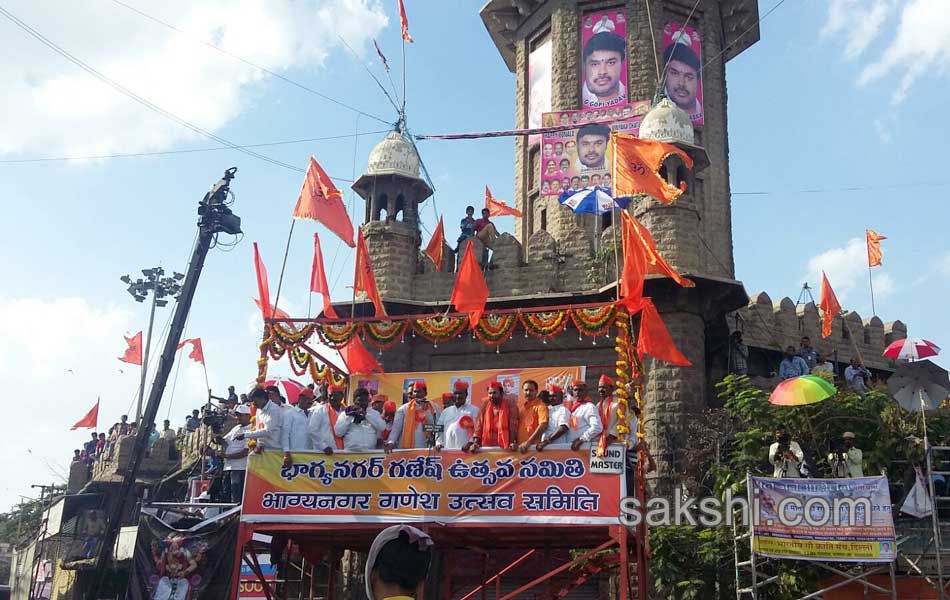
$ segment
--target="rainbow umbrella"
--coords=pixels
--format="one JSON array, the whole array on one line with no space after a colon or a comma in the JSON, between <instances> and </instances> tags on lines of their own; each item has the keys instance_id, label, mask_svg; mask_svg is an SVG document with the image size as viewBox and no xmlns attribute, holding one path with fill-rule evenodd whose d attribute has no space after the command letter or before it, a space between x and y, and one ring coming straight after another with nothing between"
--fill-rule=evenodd
<instances>
[{"instance_id":1,"label":"rainbow umbrella","mask_svg":"<svg viewBox=\"0 0 950 600\"><path fill-rule=\"evenodd\" d=\"M821 377L814 375L806 375L785 380L775 388L769 399L770 403L781 406L800 406L820 402L835 394L837 390L834 386Z\"/></svg>"}]
</instances>

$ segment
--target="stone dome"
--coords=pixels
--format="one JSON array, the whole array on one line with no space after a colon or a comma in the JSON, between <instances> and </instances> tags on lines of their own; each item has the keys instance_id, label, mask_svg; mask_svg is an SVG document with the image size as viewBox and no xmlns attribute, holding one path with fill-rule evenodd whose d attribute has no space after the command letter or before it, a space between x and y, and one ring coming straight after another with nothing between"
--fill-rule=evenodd
<instances>
[{"instance_id":1,"label":"stone dome","mask_svg":"<svg viewBox=\"0 0 950 600\"><path fill-rule=\"evenodd\" d=\"M668 99L664 97L646 114L640 126L639 133L640 138L675 144L693 145L695 140L693 127L688 114Z\"/></svg>"},{"instance_id":2,"label":"stone dome","mask_svg":"<svg viewBox=\"0 0 950 600\"><path fill-rule=\"evenodd\" d=\"M367 175L398 175L418 179L420 174L420 161L413 145L407 138L397 131L391 131L383 140L378 143L370 153L368 159Z\"/></svg>"}]
</instances>

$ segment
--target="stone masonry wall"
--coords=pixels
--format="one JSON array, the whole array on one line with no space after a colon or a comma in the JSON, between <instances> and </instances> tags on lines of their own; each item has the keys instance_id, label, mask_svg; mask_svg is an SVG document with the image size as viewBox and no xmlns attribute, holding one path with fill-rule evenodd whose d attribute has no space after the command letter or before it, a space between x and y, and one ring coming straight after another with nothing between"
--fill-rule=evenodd
<instances>
[{"instance_id":1,"label":"stone masonry wall","mask_svg":"<svg viewBox=\"0 0 950 600\"><path fill-rule=\"evenodd\" d=\"M381 221L372 221L362 226L363 234L367 241L367 247L370 255L379 292L383 298L400 299L411 299L413 295L413 282L417 267L419 242L414 228L400 221L385 222Z\"/></svg>"}]
</instances>

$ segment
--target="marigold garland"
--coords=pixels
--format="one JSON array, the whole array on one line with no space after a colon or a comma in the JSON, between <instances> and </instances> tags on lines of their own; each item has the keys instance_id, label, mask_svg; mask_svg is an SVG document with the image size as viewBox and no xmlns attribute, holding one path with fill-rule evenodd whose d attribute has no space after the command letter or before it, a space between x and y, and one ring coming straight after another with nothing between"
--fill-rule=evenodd
<instances>
[{"instance_id":1,"label":"marigold garland","mask_svg":"<svg viewBox=\"0 0 950 600\"><path fill-rule=\"evenodd\" d=\"M280 323L275 323L270 327L273 335L280 344L284 346L296 346L307 341L312 335L317 326L313 323L309 323L302 328L298 330L293 326L285 327L285 325Z\"/></svg>"},{"instance_id":2,"label":"marigold garland","mask_svg":"<svg viewBox=\"0 0 950 600\"><path fill-rule=\"evenodd\" d=\"M561 333L567 325L570 320L569 310L561 310L559 311L519 313L519 319L526 332L535 337L542 338L549 338Z\"/></svg>"},{"instance_id":3,"label":"marigold garland","mask_svg":"<svg viewBox=\"0 0 950 600\"><path fill-rule=\"evenodd\" d=\"M412 322L414 330L428 340L434 343L438 343L446 341L455 337L465 329L468 320L464 318L447 317L441 315L423 319L417 319Z\"/></svg>"},{"instance_id":4,"label":"marigold garland","mask_svg":"<svg viewBox=\"0 0 950 600\"><path fill-rule=\"evenodd\" d=\"M598 337L606 334L609 329L613 326L617 312L614 305L609 305L603 307L574 309L570 311L571 316L574 323L580 333L589 337Z\"/></svg>"},{"instance_id":5,"label":"marigold garland","mask_svg":"<svg viewBox=\"0 0 950 600\"><path fill-rule=\"evenodd\" d=\"M618 419L617 427L618 437L626 442L630 431L627 417L629 409L629 394L627 385L631 380L629 369L631 354L631 348L629 328L629 317L625 310L616 311L614 320L618 333L615 339L615 349L618 355L615 368L615 372L617 376L617 403L616 412Z\"/></svg>"},{"instance_id":6,"label":"marigold garland","mask_svg":"<svg viewBox=\"0 0 950 600\"><path fill-rule=\"evenodd\" d=\"M332 348L338 349L347 344L358 331L359 327L357 323L353 322L343 322L339 323L326 323L317 328L318 335L322 343Z\"/></svg>"},{"instance_id":7,"label":"marigold garland","mask_svg":"<svg viewBox=\"0 0 950 600\"><path fill-rule=\"evenodd\" d=\"M517 315L513 314L506 314L502 315L489 315L480 319L474 331L476 337L486 345L494 346L498 346L504 343L510 338L514 331L517 320Z\"/></svg>"},{"instance_id":8,"label":"marigold garland","mask_svg":"<svg viewBox=\"0 0 950 600\"><path fill-rule=\"evenodd\" d=\"M363 330L369 343L379 350L388 350L401 341L409 325L409 321L378 321L374 322L368 322L363 325Z\"/></svg>"}]
</instances>

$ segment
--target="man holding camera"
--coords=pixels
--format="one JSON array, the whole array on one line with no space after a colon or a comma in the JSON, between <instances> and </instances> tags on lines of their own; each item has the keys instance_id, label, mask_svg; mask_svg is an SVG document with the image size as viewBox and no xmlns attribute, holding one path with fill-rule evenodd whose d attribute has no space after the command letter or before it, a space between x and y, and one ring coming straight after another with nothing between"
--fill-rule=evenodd
<instances>
[{"instance_id":1,"label":"man holding camera","mask_svg":"<svg viewBox=\"0 0 950 600\"><path fill-rule=\"evenodd\" d=\"M773 478L798 478L802 476L800 471L804 460L804 454L798 443L792 440L790 435L783 427L775 431L775 442L769 447L769 461L773 466Z\"/></svg>"},{"instance_id":2,"label":"man holding camera","mask_svg":"<svg viewBox=\"0 0 950 600\"><path fill-rule=\"evenodd\" d=\"M386 429L387 425L380 413L369 405L369 391L363 388L358 388L355 393L353 405L346 407L344 413L336 422L334 429L335 435L343 439L344 449L348 451L367 452L375 451L379 435Z\"/></svg>"},{"instance_id":3,"label":"man holding camera","mask_svg":"<svg viewBox=\"0 0 950 600\"><path fill-rule=\"evenodd\" d=\"M837 443L833 443L831 451L828 456L828 461L832 468L832 478L863 477L863 452L855 446L856 435L852 432L845 432Z\"/></svg>"}]
</instances>

